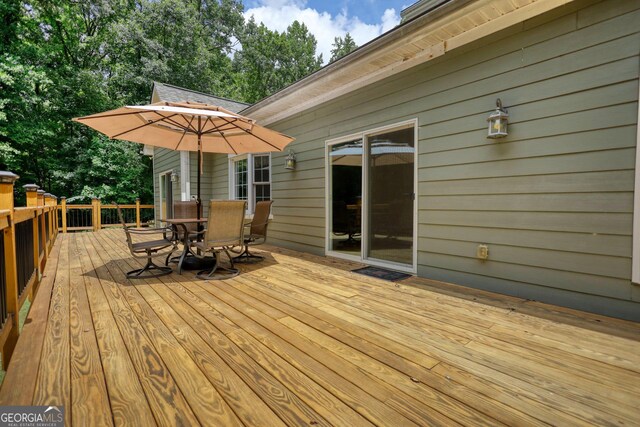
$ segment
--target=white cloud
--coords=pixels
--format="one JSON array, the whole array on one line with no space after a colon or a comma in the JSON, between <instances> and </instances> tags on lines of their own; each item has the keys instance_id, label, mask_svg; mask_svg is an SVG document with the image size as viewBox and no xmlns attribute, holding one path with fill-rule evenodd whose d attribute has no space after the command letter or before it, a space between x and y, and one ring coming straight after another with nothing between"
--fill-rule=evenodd
<instances>
[{"instance_id":1,"label":"white cloud","mask_svg":"<svg viewBox=\"0 0 640 427\"><path fill-rule=\"evenodd\" d=\"M297 20L304 23L317 40L317 54L321 53L326 64L330 58L332 45L335 37L344 37L347 32L351 34L357 45L360 46L396 26L400 21L399 14L393 9L387 9L380 18L380 22L376 24L368 24L363 22L356 16L350 16L345 8L338 14L334 16L327 12L321 12L306 6L306 0L259 0L257 6L247 9L244 14L246 20L253 16L257 23L262 22L271 30L284 31L293 21Z\"/></svg>"}]
</instances>

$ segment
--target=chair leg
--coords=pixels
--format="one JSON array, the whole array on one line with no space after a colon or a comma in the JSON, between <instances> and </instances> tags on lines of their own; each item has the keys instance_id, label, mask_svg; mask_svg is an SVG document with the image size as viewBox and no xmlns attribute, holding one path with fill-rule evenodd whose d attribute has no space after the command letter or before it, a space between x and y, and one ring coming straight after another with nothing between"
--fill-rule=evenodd
<instances>
[{"instance_id":1,"label":"chair leg","mask_svg":"<svg viewBox=\"0 0 640 427\"><path fill-rule=\"evenodd\" d=\"M220 266L220 260L221 252L214 253L215 257L215 264L211 270L205 270L199 271L196 275L197 278L204 280L222 280L231 278L236 276L240 273L238 269L234 268L233 261L231 257L229 257L231 266L231 268L228 268Z\"/></svg>"},{"instance_id":2,"label":"chair leg","mask_svg":"<svg viewBox=\"0 0 640 427\"><path fill-rule=\"evenodd\" d=\"M249 263L253 263L261 261L265 258L262 256L252 254L249 250L249 245L245 245L244 250L237 256L233 258L233 261L242 263L244 262Z\"/></svg>"},{"instance_id":3,"label":"chair leg","mask_svg":"<svg viewBox=\"0 0 640 427\"><path fill-rule=\"evenodd\" d=\"M165 267L156 265L152 260L150 251L147 251L148 255L147 262L143 268L130 271L126 273L126 276L131 279L142 278L151 278L158 277L166 275L171 274L173 271L171 267ZM154 272L155 269L158 272ZM152 272L149 274L147 273Z\"/></svg>"}]
</instances>

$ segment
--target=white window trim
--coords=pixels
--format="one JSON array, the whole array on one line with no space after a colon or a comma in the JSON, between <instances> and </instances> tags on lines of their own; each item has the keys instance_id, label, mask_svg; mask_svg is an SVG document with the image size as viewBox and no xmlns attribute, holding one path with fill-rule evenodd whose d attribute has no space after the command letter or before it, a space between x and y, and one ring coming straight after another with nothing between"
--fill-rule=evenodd
<instances>
[{"instance_id":1,"label":"white window trim","mask_svg":"<svg viewBox=\"0 0 640 427\"><path fill-rule=\"evenodd\" d=\"M640 107L638 111L636 145L635 174L634 193L633 224L632 260L632 283L636 284L640 284L640 151ZM640 78L639 80L639 91L638 96L639 104L640 106Z\"/></svg>"},{"instance_id":2,"label":"white window trim","mask_svg":"<svg viewBox=\"0 0 640 427\"><path fill-rule=\"evenodd\" d=\"M164 193L162 183L162 177L166 175L170 175L175 171L172 169L168 169L157 174L158 178L159 203L158 210L158 214L156 219L165 219L167 218L162 218L163 214L162 213L162 206L164 198ZM173 189L172 192L173 194Z\"/></svg>"},{"instance_id":3,"label":"white window trim","mask_svg":"<svg viewBox=\"0 0 640 427\"><path fill-rule=\"evenodd\" d=\"M180 169L181 171L180 175L181 197L181 201L190 201L191 197L190 168L190 152L186 151L180 151Z\"/></svg>"},{"instance_id":4,"label":"white window trim","mask_svg":"<svg viewBox=\"0 0 640 427\"><path fill-rule=\"evenodd\" d=\"M269 183L271 186L271 191L273 190L272 173L272 166L273 166L271 153L251 153L253 154L229 155L228 157L229 161L228 170L229 184L228 189L229 199L235 200L235 179L234 162L247 159L247 182L248 186L247 191L247 214L253 214L255 210L254 171L254 156L269 156Z\"/></svg>"}]
</instances>

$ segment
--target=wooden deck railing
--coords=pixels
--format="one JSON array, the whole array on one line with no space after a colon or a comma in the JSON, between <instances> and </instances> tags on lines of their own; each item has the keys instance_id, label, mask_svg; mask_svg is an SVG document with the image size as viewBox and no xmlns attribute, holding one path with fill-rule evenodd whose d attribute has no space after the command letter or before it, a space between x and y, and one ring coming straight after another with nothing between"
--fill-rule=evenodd
<instances>
[{"instance_id":1,"label":"wooden deck railing","mask_svg":"<svg viewBox=\"0 0 640 427\"><path fill-rule=\"evenodd\" d=\"M27 207L14 207L14 184L18 176L10 172L0 171L0 351L2 355L2 365L6 367L14 350L19 334L19 312L27 299L33 300L42 276L49 252L53 246L58 232L58 222L59 210L56 197L39 189L35 184L25 185L27 200Z\"/></svg>"},{"instance_id":2,"label":"wooden deck railing","mask_svg":"<svg viewBox=\"0 0 640 427\"><path fill-rule=\"evenodd\" d=\"M38 289L47 260L59 231L95 230L120 224L116 210L116 205L102 204L99 199L94 199L90 205L77 205L67 204L64 196L59 206L56 197L42 190L35 184L24 185L27 202L25 207L14 207L14 185L19 176L10 172L0 171L0 352L2 356L2 367L6 367L11 357L19 335L19 313L27 299L32 301ZM153 205L141 205L138 198L135 204L120 205L128 225L145 226L153 217Z\"/></svg>"},{"instance_id":3,"label":"wooden deck railing","mask_svg":"<svg viewBox=\"0 0 640 427\"><path fill-rule=\"evenodd\" d=\"M61 221L59 225L63 232L89 230L93 231L109 227L120 226L120 221L117 215L117 205L113 204L102 204L100 199L94 198L91 204L68 204L65 197L62 197L60 208L61 213L60 217ZM138 227L147 226L149 221L153 219L153 213L154 205L144 205L140 204L140 200L136 199L136 204L121 204L120 206L127 225L134 225Z\"/></svg>"}]
</instances>

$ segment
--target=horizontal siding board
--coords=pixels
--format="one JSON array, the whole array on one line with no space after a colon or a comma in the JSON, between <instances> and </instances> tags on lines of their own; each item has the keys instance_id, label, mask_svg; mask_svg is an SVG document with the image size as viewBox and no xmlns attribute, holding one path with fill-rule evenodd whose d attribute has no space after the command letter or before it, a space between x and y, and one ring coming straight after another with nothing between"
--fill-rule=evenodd
<instances>
[{"instance_id":1,"label":"horizontal siding board","mask_svg":"<svg viewBox=\"0 0 640 427\"><path fill-rule=\"evenodd\" d=\"M298 179L296 174L292 174L289 180L276 182L274 180L272 183L274 190L285 191L294 191L299 189L303 190L308 189L324 189L325 181L324 176L323 178L305 179Z\"/></svg>"},{"instance_id":2,"label":"horizontal siding board","mask_svg":"<svg viewBox=\"0 0 640 427\"><path fill-rule=\"evenodd\" d=\"M317 208L313 209L304 208L300 208L278 207L278 200L274 200L273 213L274 217L289 216L297 216L303 218L324 218L324 209Z\"/></svg>"},{"instance_id":3,"label":"horizontal siding board","mask_svg":"<svg viewBox=\"0 0 640 427\"><path fill-rule=\"evenodd\" d=\"M300 225L277 223L279 222L275 221L269 225L269 234L276 236L280 236L285 235L290 233L292 234L303 235L316 238L323 239L324 237L324 227L316 227L305 225Z\"/></svg>"},{"instance_id":4,"label":"horizontal siding board","mask_svg":"<svg viewBox=\"0 0 640 427\"><path fill-rule=\"evenodd\" d=\"M540 138L544 137L595 130L618 126L633 125L637 119L637 100L636 102L583 111L578 111L561 115L523 121L514 122L509 128L509 134L507 138L511 140ZM472 137L477 135L477 139L469 141L478 146L482 140L486 140L486 119L489 115L485 113L469 117L455 119L445 123L428 124L428 116L418 120L421 125L420 134L420 145L425 144L432 151L439 151L454 148L445 140L440 142L441 147L433 146L431 140L451 136L455 139L463 138L465 133Z\"/></svg>"},{"instance_id":5,"label":"horizontal siding board","mask_svg":"<svg viewBox=\"0 0 640 427\"><path fill-rule=\"evenodd\" d=\"M606 235L594 233L580 233L497 228L466 226L456 226L423 224L419 228L420 246L423 239L432 239L451 240L511 246L572 252L599 255L625 257L631 257L631 236Z\"/></svg>"},{"instance_id":6,"label":"horizontal siding board","mask_svg":"<svg viewBox=\"0 0 640 427\"><path fill-rule=\"evenodd\" d=\"M306 252L318 255L324 255L324 243L318 244L313 244L313 242L305 241L293 241L285 239L281 239L273 238L269 235L268 240L269 244L282 247L293 250L297 251Z\"/></svg>"},{"instance_id":7,"label":"horizontal siding board","mask_svg":"<svg viewBox=\"0 0 640 427\"><path fill-rule=\"evenodd\" d=\"M225 154L218 154L213 156L211 163L212 169L211 175L212 185L212 198L217 199L229 199L229 157Z\"/></svg>"},{"instance_id":8,"label":"horizontal siding board","mask_svg":"<svg viewBox=\"0 0 640 427\"><path fill-rule=\"evenodd\" d=\"M489 259L493 262L499 262L551 269L582 274L589 274L629 280L631 269L631 257L619 257L596 255L580 253L530 248L492 244L489 248ZM466 242L428 238L421 241L418 249L426 252L470 258L474 259L478 242Z\"/></svg>"},{"instance_id":9,"label":"horizontal siding board","mask_svg":"<svg viewBox=\"0 0 640 427\"><path fill-rule=\"evenodd\" d=\"M632 215L623 213L559 213L537 212L496 212L474 211L429 211L421 210L419 214L419 224L426 224L458 226L466 226L531 230L607 234L627 236L631 236Z\"/></svg>"},{"instance_id":10,"label":"horizontal siding board","mask_svg":"<svg viewBox=\"0 0 640 427\"><path fill-rule=\"evenodd\" d=\"M633 148L583 153L577 153L553 156L543 156L532 158L508 160L498 160L489 162L419 169L419 181L434 181L458 179L469 179L508 176L549 174L587 172L601 170L632 170L635 166L635 147Z\"/></svg>"},{"instance_id":11,"label":"horizontal siding board","mask_svg":"<svg viewBox=\"0 0 640 427\"><path fill-rule=\"evenodd\" d=\"M288 198L282 197L278 199L278 207L282 208L287 207L295 208L296 207L319 208L324 208L325 204L323 199L317 198Z\"/></svg>"},{"instance_id":12,"label":"horizontal siding board","mask_svg":"<svg viewBox=\"0 0 640 427\"><path fill-rule=\"evenodd\" d=\"M307 198L320 199L324 200L325 190L324 188L300 189L301 190L292 191L285 189L277 188L274 184L274 188L272 190L272 195L273 199Z\"/></svg>"},{"instance_id":13,"label":"horizontal siding board","mask_svg":"<svg viewBox=\"0 0 640 427\"><path fill-rule=\"evenodd\" d=\"M298 225L302 225L316 227L325 227L325 222L324 217L303 217L295 216L279 215L273 218L273 223L286 224Z\"/></svg>"},{"instance_id":14,"label":"horizontal siding board","mask_svg":"<svg viewBox=\"0 0 640 427\"><path fill-rule=\"evenodd\" d=\"M305 246L320 248L324 249L324 239L308 235L291 233L274 232L270 233L268 238L270 244L278 245L294 249L294 248L299 247L301 248Z\"/></svg>"},{"instance_id":15,"label":"horizontal siding board","mask_svg":"<svg viewBox=\"0 0 640 427\"><path fill-rule=\"evenodd\" d=\"M634 170L629 170L615 171L572 173L520 176L510 176L494 178L468 179L462 179L446 181L424 182L419 183L419 196L460 195L505 194L523 194L592 192L608 192L621 191L626 192L634 190Z\"/></svg>"},{"instance_id":16,"label":"horizontal siding board","mask_svg":"<svg viewBox=\"0 0 640 427\"><path fill-rule=\"evenodd\" d=\"M535 212L602 212L633 213L633 193L618 192L614 193L586 193L532 194L477 195L455 195L423 197L419 199L419 209L424 210L488 211Z\"/></svg>"},{"instance_id":17,"label":"horizontal siding board","mask_svg":"<svg viewBox=\"0 0 640 427\"><path fill-rule=\"evenodd\" d=\"M618 0L616 1L603 1L592 6L577 11L577 27L582 28L590 26L606 20L619 18L618 16L640 9L639 2Z\"/></svg>"},{"instance_id":18,"label":"horizontal siding board","mask_svg":"<svg viewBox=\"0 0 640 427\"><path fill-rule=\"evenodd\" d=\"M518 106L512 113L519 113L515 116L529 118L535 114L539 117L547 115L552 106L545 105L555 98L559 100L574 99L587 96L581 92L591 89L609 90L609 86L616 86L620 84L633 84L638 72L635 57L629 57L621 60L540 81L509 89L508 96L504 101L508 102L507 107ZM476 98L449 104L423 111L422 115L427 123L449 122L453 118L464 117L483 112L488 112L492 105L495 95L489 94ZM556 107L556 112L570 111L573 106L564 104ZM612 102L607 99L590 99L587 101L593 103Z\"/></svg>"},{"instance_id":19,"label":"horizontal siding board","mask_svg":"<svg viewBox=\"0 0 640 427\"><path fill-rule=\"evenodd\" d=\"M629 282L627 280L549 269L509 263L489 261L482 262L473 258L462 257L428 252L419 252L420 264L427 266L466 272L477 275L516 282L523 282L552 288L620 299L629 299L630 295Z\"/></svg>"},{"instance_id":20,"label":"horizontal siding board","mask_svg":"<svg viewBox=\"0 0 640 427\"><path fill-rule=\"evenodd\" d=\"M420 266L419 275L442 281L450 282L528 299L594 312L601 312L604 306L611 315L631 320L638 321L638 304L628 301L605 297L526 283L515 280L507 280L460 271L452 270L440 267Z\"/></svg>"},{"instance_id":21,"label":"horizontal siding board","mask_svg":"<svg viewBox=\"0 0 640 427\"><path fill-rule=\"evenodd\" d=\"M421 167L433 167L487 162L497 159L506 160L567 154L633 147L632 142L636 132L635 126L630 125L621 127L610 128L581 133L580 138L576 138L575 134L567 134L536 139L515 141L505 140L498 142L485 142L481 145L469 148L423 154L419 155L419 163Z\"/></svg>"},{"instance_id":22,"label":"horizontal siding board","mask_svg":"<svg viewBox=\"0 0 640 427\"><path fill-rule=\"evenodd\" d=\"M631 103L606 108L579 112L550 118L521 122L509 128L509 136L503 141L494 141L493 144L498 144L509 141L530 140L597 131L603 129L628 126L635 126L635 121L633 113L638 103ZM485 126L486 118L478 116L475 121L476 129L467 132L431 137L425 128L420 128L420 139L418 147L420 153L446 151L458 148L466 148L490 144L486 137L487 130Z\"/></svg>"}]
</instances>

